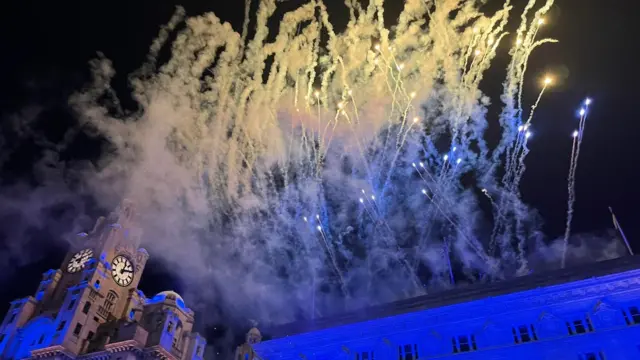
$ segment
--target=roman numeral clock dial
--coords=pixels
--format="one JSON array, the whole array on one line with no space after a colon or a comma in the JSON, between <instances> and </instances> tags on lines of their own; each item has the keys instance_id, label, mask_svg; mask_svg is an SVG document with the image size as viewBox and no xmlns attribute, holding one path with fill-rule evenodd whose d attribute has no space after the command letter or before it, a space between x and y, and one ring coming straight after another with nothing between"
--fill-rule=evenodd
<instances>
[{"instance_id":1,"label":"roman numeral clock dial","mask_svg":"<svg viewBox=\"0 0 640 360\"><path fill-rule=\"evenodd\" d=\"M88 261L93 257L93 251L90 249L84 249L73 255L67 266L67 271L70 273L75 273L83 269Z\"/></svg>"},{"instance_id":2,"label":"roman numeral clock dial","mask_svg":"<svg viewBox=\"0 0 640 360\"><path fill-rule=\"evenodd\" d=\"M111 265L112 269L111 273L114 280L119 286L125 287L131 284L133 280L134 270L133 264L131 262L127 257L120 255L113 259Z\"/></svg>"}]
</instances>

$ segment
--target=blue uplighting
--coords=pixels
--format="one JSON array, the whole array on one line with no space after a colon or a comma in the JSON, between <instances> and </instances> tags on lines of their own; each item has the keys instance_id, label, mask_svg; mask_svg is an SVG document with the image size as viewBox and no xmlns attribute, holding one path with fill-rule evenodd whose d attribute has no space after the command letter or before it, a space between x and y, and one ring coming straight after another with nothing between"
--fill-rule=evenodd
<instances>
[{"instance_id":1,"label":"blue uplighting","mask_svg":"<svg viewBox=\"0 0 640 360\"><path fill-rule=\"evenodd\" d=\"M550 273L538 273L502 283L486 284L419 297L334 317L286 325L269 331L273 339L253 346L262 360L322 359L374 360L442 359L582 359L607 360L640 358L640 281L640 256L623 258Z\"/></svg>"}]
</instances>

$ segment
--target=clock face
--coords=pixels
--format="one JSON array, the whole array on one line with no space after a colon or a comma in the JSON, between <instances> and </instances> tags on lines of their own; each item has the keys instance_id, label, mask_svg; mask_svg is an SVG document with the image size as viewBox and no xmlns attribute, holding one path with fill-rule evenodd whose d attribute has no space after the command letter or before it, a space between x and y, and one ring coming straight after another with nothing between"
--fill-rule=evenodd
<instances>
[{"instance_id":1,"label":"clock face","mask_svg":"<svg viewBox=\"0 0 640 360\"><path fill-rule=\"evenodd\" d=\"M112 275L114 279L117 284L123 287L127 286L132 283L134 272L134 268L130 260L126 256L119 255L113 259L112 264Z\"/></svg>"},{"instance_id":2,"label":"clock face","mask_svg":"<svg viewBox=\"0 0 640 360\"><path fill-rule=\"evenodd\" d=\"M67 269L69 273L74 273L79 271L83 269L85 265L93 256L93 251L90 249L84 249L73 255L71 259L68 264Z\"/></svg>"}]
</instances>

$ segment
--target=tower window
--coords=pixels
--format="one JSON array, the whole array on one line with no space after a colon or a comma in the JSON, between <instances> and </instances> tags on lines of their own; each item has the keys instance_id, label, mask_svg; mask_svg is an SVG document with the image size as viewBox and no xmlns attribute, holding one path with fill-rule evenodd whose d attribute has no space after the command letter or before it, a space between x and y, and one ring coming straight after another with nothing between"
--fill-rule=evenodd
<instances>
[{"instance_id":1,"label":"tower window","mask_svg":"<svg viewBox=\"0 0 640 360\"><path fill-rule=\"evenodd\" d=\"M56 331L60 331L65 327L66 323L66 321L61 321L63 322L60 322L57 329L56 330Z\"/></svg>"},{"instance_id":2,"label":"tower window","mask_svg":"<svg viewBox=\"0 0 640 360\"><path fill-rule=\"evenodd\" d=\"M452 347L454 353L474 351L477 350L477 347L474 335L466 336L468 335L463 335L452 338Z\"/></svg>"},{"instance_id":3,"label":"tower window","mask_svg":"<svg viewBox=\"0 0 640 360\"><path fill-rule=\"evenodd\" d=\"M71 310L75 305L76 303L76 299L72 299L69 304L67 308L67 310Z\"/></svg>"},{"instance_id":4,"label":"tower window","mask_svg":"<svg viewBox=\"0 0 640 360\"><path fill-rule=\"evenodd\" d=\"M91 305L92 304L88 301L84 304L82 312L85 314L89 314L88 313L90 309Z\"/></svg>"},{"instance_id":5,"label":"tower window","mask_svg":"<svg viewBox=\"0 0 640 360\"><path fill-rule=\"evenodd\" d=\"M81 323L77 323L74 329L73 334L73 335L78 336L80 333L82 328L82 324Z\"/></svg>"},{"instance_id":6,"label":"tower window","mask_svg":"<svg viewBox=\"0 0 640 360\"><path fill-rule=\"evenodd\" d=\"M169 321L167 327L167 332L171 333L173 330L173 322L171 321Z\"/></svg>"},{"instance_id":7,"label":"tower window","mask_svg":"<svg viewBox=\"0 0 640 360\"><path fill-rule=\"evenodd\" d=\"M94 332L93 331L89 331L87 335L87 340L90 341L92 340L94 336Z\"/></svg>"},{"instance_id":8,"label":"tower window","mask_svg":"<svg viewBox=\"0 0 640 360\"><path fill-rule=\"evenodd\" d=\"M104 307L106 311L111 311L111 310L113 307L113 303L107 300L105 300L105 305Z\"/></svg>"},{"instance_id":9,"label":"tower window","mask_svg":"<svg viewBox=\"0 0 640 360\"><path fill-rule=\"evenodd\" d=\"M46 335L42 334L39 339L38 344L42 344L44 342L44 338L45 336Z\"/></svg>"},{"instance_id":10,"label":"tower window","mask_svg":"<svg viewBox=\"0 0 640 360\"><path fill-rule=\"evenodd\" d=\"M12 324L15 319L17 314L18 313L13 313L8 321L9 325L11 322Z\"/></svg>"},{"instance_id":11,"label":"tower window","mask_svg":"<svg viewBox=\"0 0 640 360\"><path fill-rule=\"evenodd\" d=\"M96 280L94 285L96 289L100 289L100 280Z\"/></svg>"},{"instance_id":12,"label":"tower window","mask_svg":"<svg viewBox=\"0 0 640 360\"><path fill-rule=\"evenodd\" d=\"M513 337L516 344L528 342L533 341L537 341L538 339L536 331L534 325L530 324L532 325L526 326L528 325L522 325L517 327L513 327L512 330Z\"/></svg>"}]
</instances>

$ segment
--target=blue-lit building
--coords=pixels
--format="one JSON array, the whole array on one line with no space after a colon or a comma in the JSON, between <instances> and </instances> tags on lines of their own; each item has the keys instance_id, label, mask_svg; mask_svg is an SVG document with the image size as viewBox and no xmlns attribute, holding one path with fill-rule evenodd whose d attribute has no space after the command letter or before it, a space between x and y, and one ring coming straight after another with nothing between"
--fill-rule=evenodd
<instances>
[{"instance_id":1,"label":"blue-lit building","mask_svg":"<svg viewBox=\"0 0 640 360\"><path fill-rule=\"evenodd\" d=\"M172 291L162 292L148 299L137 287L149 255L145 250L139 247L141 232L135 225L136 214L133 205L125 200L118 210L106 218L100 218L91 232L79 234L59 269L46 271L34 295L13 301L0 326L0 359L42 359L59 360L82 359L119 360L157 359L172 360L203 360L206 340L193 330L194 312L188 308L180 295Z\"/></svg>"},{"instance_id":2,"label":"blue-lit building","mask_svg":"<svg viewBox=\"0 0 640 360\"><path fill-rule=\"evenodd\" d=\"M479 285L415 298L336 317L286 325L266 331L271 340L252 345L258 359L265 360L286 360L290 359L323 360L508 359L556 359L599 360L640 359L640 257L627 257L553 272L536 274L500 283Z\"/></svg>"}]
</instances>

